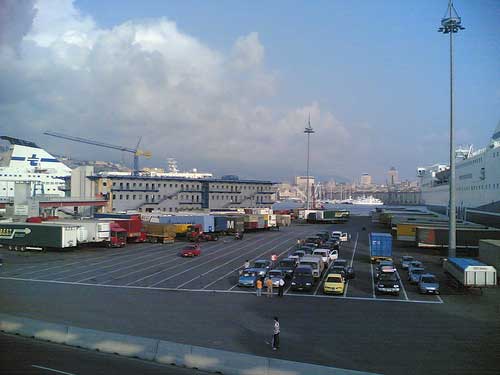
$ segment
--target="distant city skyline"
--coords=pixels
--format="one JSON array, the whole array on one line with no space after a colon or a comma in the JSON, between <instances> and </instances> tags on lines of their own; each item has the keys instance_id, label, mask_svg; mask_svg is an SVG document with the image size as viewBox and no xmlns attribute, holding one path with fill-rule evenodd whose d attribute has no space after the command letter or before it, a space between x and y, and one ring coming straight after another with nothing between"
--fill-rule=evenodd
<instances>
[{"instance_id":1,"label":"distant city skyline","mask_svg":"<svg viewBox=\"0 0 500 375\"><path fill-rule=\"evenodd\" d=\"M401 180L416 179L416 167L448 162L448 40L436 31L447 6L448 0L392 1L238 1L184 1L4 0L0 5L0 115L3 119L2 134L34 141L54 153L82 159L121 160L120 152L53 139L42 134L47 129L133 148L142 135L141 147L153 153L153 159L141 161L143 166L167 168L167 158L176 157L181 168L279 181L306 173L306 136L302 133L310 116L315 133L311 135L310 175L323 179L344 178L355 182L363 172L369 173L378 184L386 181L388 168L395 166ZM456 143L485 147L500 118L500 29L498 25L500 2L491 0L477 2L454 0L466 30L455 39Z\"/></svg>"}]
</instances>

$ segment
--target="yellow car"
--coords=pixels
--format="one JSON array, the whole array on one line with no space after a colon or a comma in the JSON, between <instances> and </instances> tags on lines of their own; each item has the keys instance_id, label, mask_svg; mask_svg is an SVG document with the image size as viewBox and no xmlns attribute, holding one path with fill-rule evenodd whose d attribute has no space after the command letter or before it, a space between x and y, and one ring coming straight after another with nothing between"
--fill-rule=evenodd
<instances>
[{"instance_id":1,"label":"yellow car","mask_svg":"<svg viewBox=\"0 0 500 375\"><path fill-rule=\"evenodd\" d=\"M324 283L323 289L325 294L331 293L336 294L343 294L344 292L345 285L345 281L344 277L340 274L334 273L336 274L328 274L328 275Z\"/></svg>"}]
</instances>

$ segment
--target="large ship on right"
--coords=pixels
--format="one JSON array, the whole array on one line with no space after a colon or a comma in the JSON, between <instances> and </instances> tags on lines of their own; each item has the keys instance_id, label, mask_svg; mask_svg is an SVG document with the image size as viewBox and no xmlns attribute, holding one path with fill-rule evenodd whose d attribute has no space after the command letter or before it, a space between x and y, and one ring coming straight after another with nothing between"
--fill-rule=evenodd
<instances>
[{"instance_id":1,"label":"large ship on right","mask_svg":"<svg viewBox=\"0 0 500 375\"><path fill-rule=\"evenodd\" d=\"M456 149L456 194L457 214L459 218L491 226L500 227L500 121L493 134L487 147L479 150L473 150L472 146ZM422 194L422 203L432 210L443 214L447 213L449 201L449 186L450 170L448 164L437 164L427 167L419 167L416 174L420 179L420 183Z\"/></svg>"}]
</instances>

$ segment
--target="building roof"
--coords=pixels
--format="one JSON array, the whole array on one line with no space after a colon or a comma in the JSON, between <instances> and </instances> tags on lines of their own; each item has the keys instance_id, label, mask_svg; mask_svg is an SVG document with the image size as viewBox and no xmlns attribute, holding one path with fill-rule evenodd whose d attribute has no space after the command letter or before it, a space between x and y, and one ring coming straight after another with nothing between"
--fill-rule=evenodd
<instances>
[{"instance_id":1,"label":"building roof","mask_svg":"<svg viewBox=\"0 0 500 375\"><path fill-rule=\"evenodd\" d=\"M279 184L276 182L261 180L230 180L218 178L191 178L168 176L135 176L131 175L123 176L119 175L113 176L103 176L96 175L87 177L92 180L97 180L101 178L104 178L120 180L143 180L166 181L201 182L228 183L258 184L269 184L267 185Z\"/></svg>"}]
</instances>

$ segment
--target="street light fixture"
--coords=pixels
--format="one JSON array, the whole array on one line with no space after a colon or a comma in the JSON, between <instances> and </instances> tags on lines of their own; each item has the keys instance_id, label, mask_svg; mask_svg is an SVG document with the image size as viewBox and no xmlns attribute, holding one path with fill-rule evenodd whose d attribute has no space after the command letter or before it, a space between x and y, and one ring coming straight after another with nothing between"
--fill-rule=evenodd
<instances>
[{"instance_id":1,"label":"street light fixture","mask_svg":"<svg viewBox=\"0 0 500 375\"><path fill-rule=\"evenodd\" d=\"M310 209L309 202L309 186L310 182L309 173L309 169L310 149L310 135L314 133L314 131L311 126L310 119L310 115L309 113L308 125L303 132L307 134L307 166L306 177L307 181L306 190L306 210Z\"/></svg>"},{"instance_id":2,"label":"street light fixture","mask_svg":"<svg viewBox=\"0 0 500 375\"><path fill-rule=\"evenodd\" d=\"M437 30L445 34L449 34L450 38L450 152L450 156L449 199L449 233L448 256L452 257L456 256L456 207L455 184L455 158L454 135L453 112L453 34L465 29L461 24L461 20L453 4L453 0L449 0L447 11L441 21L441 27Z\"/></svg>"}]
</instances>

